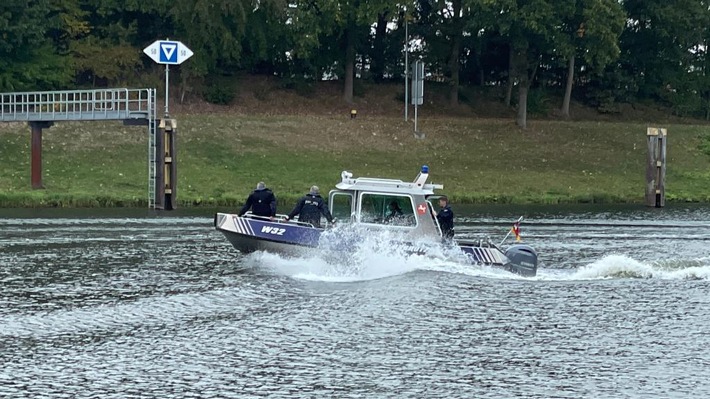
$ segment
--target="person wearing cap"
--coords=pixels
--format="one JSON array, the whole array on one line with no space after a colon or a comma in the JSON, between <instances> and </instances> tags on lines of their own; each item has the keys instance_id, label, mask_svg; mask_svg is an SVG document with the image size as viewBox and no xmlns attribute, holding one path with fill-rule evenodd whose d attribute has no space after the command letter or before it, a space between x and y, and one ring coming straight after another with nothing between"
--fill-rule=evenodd
<instances>
[{"instance_id":1,"label":"person wearing cap","mask_svg":"<svg viewBox=\"0 0 710 399\"><path fill-rule=\"evenodd\" d=\"M298 221L312 224L315 227L321 227L320 221L321 219L321 215L325 216L329 223L334 223L335 221L330 212L327 204L320 195L318 186L313 185L310 189L309 193L302 197L292 211L286 216L286 220L292 219L296 214L300 215Z\"/></svg>"},{"instance_id":2,"label":"person wearing cap","mask_svg":"<svg viewBox=\"0 0 710 399\"><path fill-rule=\"evenodd\" d=\"M441 196L439 199L439 204L440 208L439 213L435 212L435 216L438 222L442 232L442 236L445 241L449 241L453 239L454 235L454 226L453 217L454 219L453 211L451 210L447 196Z\"/></svg>"},{"instance_id":3,"label":"person wearing cap","mask_svg":"<svg viewBox=\"0 0 710 399\"><path fill-rule=\"evenodd\" d=\"M277 201L275 196L271 190L265 186L265 182L259 182L256 187L256 188L248 197L244 205L238 215L242 216L251 209L253 215L273 218L276 214Z\"/></svg>"}]
</instances>

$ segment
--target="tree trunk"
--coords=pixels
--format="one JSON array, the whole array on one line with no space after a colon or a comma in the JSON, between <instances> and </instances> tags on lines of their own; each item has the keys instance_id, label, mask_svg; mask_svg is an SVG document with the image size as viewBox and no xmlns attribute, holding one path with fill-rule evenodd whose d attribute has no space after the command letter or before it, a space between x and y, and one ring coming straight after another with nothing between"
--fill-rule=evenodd
<instances>
[{"instance_id":1,"label":"tree trunk","mask_svg":"<svg viewBox=\"0 0 710 399\"><path fill-rule=\"evenodd\" d=\"M571 99L571 95L574 77L575 57L571 56L568 66L568 73L563 102L561 110L561 114L565 119L570 117L569 111Z\"/></svg>"},{"instance_id":2,"label":"tree trunk","mask_svg":"<svg viewBox=\"0 0 710 399\"><path fill-rule=\"evenodd\" d=\"M521 129L526 129L527 125L527 101L530 83L528 67L527 43L522 43L522 46L515 50L513 60L513 69L518 79L518 106L516 119L516 123Z\"/></svg>"},{"instance_id":3,"label":"tree trunk","mask_svg":"<svg viewBox=\"0 0 710 399\"><path fill-rule=\"evenodd\" d=\"M532 71L529 75L529 83L528 88L534 81L535 83L536 76L539 69L539 66L541 62L541 59L539 59L534 66ZM527 61L525 65L527 66ZM527 74L527 70L526 68L526 72Z\"/></svg>"},{"instance_id":4,"label":"tree trunk","mask_svg":"<svg viewBox=\"0 0 710 399\"><path fill-rule=\"evenodd\" d=\"M518 107L516 119L516 123L521 129L526 129L527 117L527 105L528 89L529 83L527 79L523 79L518 86Z\"/></svg>"},{"instance_id":5,"label":"tree trunk","mask_svg":"<svg viewBox=\"0 0 710 399\"><path fill-rule=\"evenodd\" d=\"M380 82L384 80L385 58L385 44L387 21L387 12L378 14L377 22L377 26L375 30L375 36L373 41L373 45L371 57L371 63L370 70L372 77L375 82Z\"/></svg>"},{"instance_id":6,"label":"tree trunk","mask_svg":"<svg viewBox=\"0 0 710 399\"><path fill-rule=\"evenodd\" d=\"M449 98L450 106L455 107L459 105L458 98L458 94L460 79L460 65L459 61L461 44L462 38L461 17L462 0L453 0L452 3L453 15L451 25L452 45L448 63L450 74L450 89Z\"/></svg>"},{"instance_id":7,"label":"tree trunk","mask_svg":"<svg viewBox=\"0 0 710 399\"><path fill-rule=\"evenodd\" d=\"M460 36L455 36L453 42L449 61L450 77L450 86L449 101L451 106L455 107L459 105L458 98L458 94L460 79L460 66L459 61L461 38Z\"/></svg>"},{"instance_id":8,"label":"tree trunk","mask_svg":"<svg viewBox=\"0 0 710 399\"><path fill-rule=\"evenodd\" d=\"M509 51L509 57L508 78L506 92L504 103L506 107L510 107L511 103L513 86L515 77L514 70L514 50L511 44Z\"/></svg>"},{"instance_id":9,"label":"tree trunk","mask_svg":"<svg viewBox=\"0 0 710 399\"><path fill-rule=\"evenodd\" d=\"M353 29L347 28L345 32L346 41L345 62L345 68L344 91L343 98L348 104L353 102L354 69L355 59L355 47L353 35Z\"/></svg>"}]
</instances>

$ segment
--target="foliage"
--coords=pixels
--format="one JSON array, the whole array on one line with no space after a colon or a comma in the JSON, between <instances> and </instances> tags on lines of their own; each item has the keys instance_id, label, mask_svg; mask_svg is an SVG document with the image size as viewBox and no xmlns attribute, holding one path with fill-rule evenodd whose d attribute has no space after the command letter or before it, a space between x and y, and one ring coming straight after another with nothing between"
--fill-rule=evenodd
<instances>
[{"instance_id":1,"label":"foliage","mask_svg":"<svg viewBox=\"0 0 710 399\"><path fill-rule=\"evenodd\" d=\"M315 92L315 87L312 81L303 78L293 77L287 77L282 79L280 87L284 89L290 90L294 90L297 94L304 97L308 97L312 96Z\"/></svg>"},{"instance_id":2,"label":"foliage","mask_svg":"<svg viewBox=\"0 0 710 399\"><path fill-rule=\"evenodd\" d=\"M628 17L619 45L621 50L618 62L610 65L599 80L601 90L610 90L613 94L617 82L623 81L630 91L617 93L614 97L617 102L649 100L666 102L675 107L678 114L687 114L697 107L698 97L707 98L705 94L710 88L710 82L703 79L693 79L691 75L704 74L708 63L706 47L710 22L710 14L706 2L693 0L682 0L675 2L669 2L662 0L625 0L622 4ZM687 84L688 80L694 81L698 84Z\"/></svg>"},{"instance_id":3,"label":"foliage","mask_svg":"<svg viewBox=\"0 0 710 399\"><path fill-rule=\"evenodd\" d=\"M206 86L204 96L205 100L213 104L224 105L230 104L236 98L236 90L233 83L226 79L216 79Z\"/></svg>"},{"instance_id":4,"label":"foliage","mask_svg":"<svg viewBox=\"0 0 710 399\"><path fill-rule=\"evenodd\" d=\"M700 142L699 148L703 153L709 156L710 156L710 137L709 133L704 135L700 136L701 144Z\"/></svg>"},{"instance_id":5,"label":"foliage","mask_svg":"<svg viewBox=\"0 0 710 399\"><path fill-rule=\"evenodd\" d=\"M141 53L154 40L167 38L181 41L194 50L194 56L175 70L183 94L211 84L219 76L246 73L276 76L306 95L312 82L324 79L344 80L343 99L351 101L361 82L368 79L378 82L403 79L405 43L409 43L410 60L423 57L430 79L449 84L451 103L456 103L460 84L487 86L504 93L511 77L520 89L553 91L558 97L565 88L568 61L575 59L575 98L604 112L615 112L620 104L652 101L672 107L674 114L710 118L710 11L707 1L685 0L670 2L663 0L329 0L172 0L38 0L0 2L0 91L43 90L89 86L144 85L160 67ZM224 90L210 86L211 96L226 101ZM405 38L405 20L410 36Z\"/></svg>"},{"instance_id":6,"label":"foliage","mask_svg":"<svg viewBox=\"0 0 710 399\"><path fill-rule=\"evenodd\" d=\"M0 36L0 91L46 90L64 88L70 79L70 70L66 57L56 49L47 34L51 26L57 25L59 19L56 15L52 16L50 0L39 0L28 3L24 2L12 1L0 2Z\"/></svg>"},{"instance_id":7,"label":"foliage","mask_svg":"<svg viewBox=\"0 0 710 399\"><path fill-rule=\"evenodd\" d=\"M528 110L531 114L538 115L545 115L549 113L550 109L549 98L543 89L534 89L529 92L528 98L528 103L527 101Z\"/></svg>"}]
</instances>

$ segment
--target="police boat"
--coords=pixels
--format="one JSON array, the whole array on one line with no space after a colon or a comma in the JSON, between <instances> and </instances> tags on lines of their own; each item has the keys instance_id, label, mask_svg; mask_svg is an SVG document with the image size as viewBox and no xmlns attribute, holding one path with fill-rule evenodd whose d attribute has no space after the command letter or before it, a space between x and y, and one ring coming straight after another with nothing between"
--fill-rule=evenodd
<instances>
[{"instance_id":1,"label":"police boat","mask_svg":"<svg viewBox=\"0 0 710 399\"><path fill-rule=\"evenodd\" d=\"M341 180L329 194L329 207L340 228L346 224L363 228L367 231L393 231L410 242L420 242L427 239L441 245L456 245L469 263L500 268L527 277L536 275L538 264L538 253L529 245L518 243L504 249L489 241L455 240L451 243L442 243L442 233L434 213L434 209L429 199L436 197L433 191L443 189L443 185L428 183L429 169L425 164L413 182L391 179L361 177L355 178L347 171L341 172ZM321 247L321 236L331 227L319 228L309 223L286 219L286 215L277 214L274 219L255 215L248 212L241 217L236 214L218 213L214 216L214 227L223 234L237 250L245 253L263 251L294 255L312 254L314 249ZM399 207L396 221L389 218L393 204ZM417 247L413 252L426 254L426 248Z\"/></svg>"}]
</instances>

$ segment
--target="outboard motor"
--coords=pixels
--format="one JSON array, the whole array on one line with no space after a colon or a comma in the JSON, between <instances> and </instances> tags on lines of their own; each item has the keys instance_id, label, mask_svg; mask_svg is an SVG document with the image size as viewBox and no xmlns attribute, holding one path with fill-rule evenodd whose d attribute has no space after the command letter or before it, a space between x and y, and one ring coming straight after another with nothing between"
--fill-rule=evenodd
<instances>
[{"instance_id":1,"label":"outboard motor","mask_svg":"<svg viewBox=\"0 0 710 399\"><path fill-rule=\"evenodd\" d=\"M509 247L505 252L505 256L511 261L506 267L511 272L527 277L531 277L536 275L538 263L538 256L535 250L531 246L520 244Z\"/></svg>"}]
</instances>

